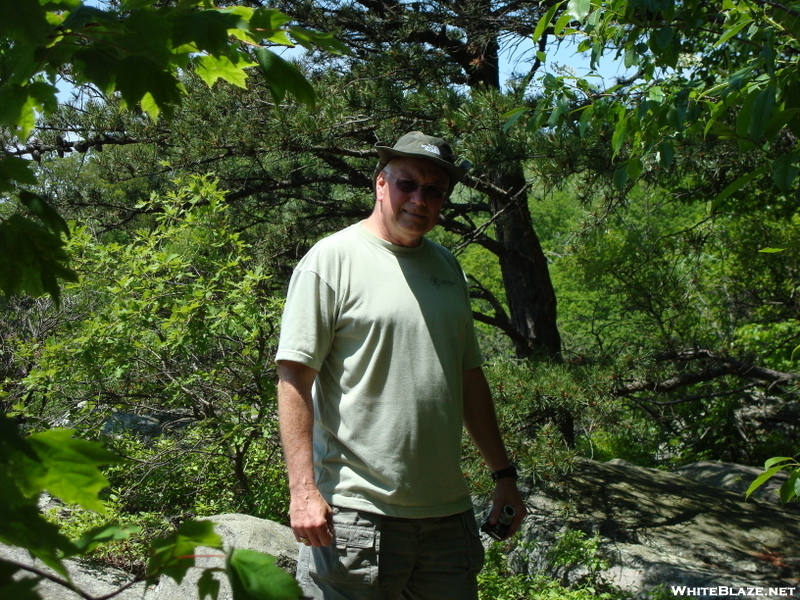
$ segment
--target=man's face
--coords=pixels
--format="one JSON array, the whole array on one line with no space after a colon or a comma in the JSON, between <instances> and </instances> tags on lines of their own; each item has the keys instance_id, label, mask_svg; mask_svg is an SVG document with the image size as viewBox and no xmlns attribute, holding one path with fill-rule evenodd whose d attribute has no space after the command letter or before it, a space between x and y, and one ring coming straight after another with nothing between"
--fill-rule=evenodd
<instances>
[{"instance_id":1,"label":"man's face","mask_svg":"<svg viewBox=\"0 0 800 600\"><path fill-rule=\"evenodd\" d=\"M382 238L394 244L409 247L417 246L423 236L435 227L450 180L449 173L428 160L400 157L392 160L378 176L376 182L376 205L374 215Z\"/></svg>"}]
</instances>

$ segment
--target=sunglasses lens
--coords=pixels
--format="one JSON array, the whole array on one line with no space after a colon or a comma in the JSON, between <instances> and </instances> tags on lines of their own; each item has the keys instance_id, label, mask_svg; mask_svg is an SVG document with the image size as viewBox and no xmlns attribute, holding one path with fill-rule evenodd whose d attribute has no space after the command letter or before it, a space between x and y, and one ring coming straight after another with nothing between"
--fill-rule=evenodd
<instances>
[{"instance_id":1,"label":"sunglasses lens","mask_svg":"<svg viewBox=\"0 0 800 600\"><path fill-rule=\"evenodd\" d=\"M420 186L424 197L430 200L440 200L444 198L446 192L432 185L421 185L416 181L409 179L399 179L388 173L387 174L390 178L394 180L396 188L401 192L405 194L413 194Z\"/></svg>"},{"instance_id":2,"label":"sunglasses lens","mask_svg":"<svg viewBox=\"0 0 800 600\"><path fill-rule=\"evenodd\" d=\"M397 189L403 193L410 194L417 190L419 186L415 181L411 180L402 179L398 179L395 181Z\"/></svg>"}]
</instances>

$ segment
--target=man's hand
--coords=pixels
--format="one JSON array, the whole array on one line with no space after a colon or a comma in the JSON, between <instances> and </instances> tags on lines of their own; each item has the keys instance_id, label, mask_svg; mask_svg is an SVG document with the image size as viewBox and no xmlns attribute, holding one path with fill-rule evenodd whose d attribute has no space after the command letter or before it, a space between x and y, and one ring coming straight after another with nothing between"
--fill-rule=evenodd
<instances>
[{"instance_id":1,"label":"man's hand","mask_svg":"<svg viewBox=\"0 0 800 600\"><path fill-rule=\"evenodd\" d=\"M298 541L315 547L326 546L330 544L333 538L333 511L314 485L307 488L297 490L291 492L290 515L291 527Z\"/></svg>"},{"instance_id":2,"label":"man's hand","mask_svg":"<svg viewBox=\"0 0 800 600\"><path fill-rule=\"evenodd\" d=\"M500 479L496 482L493 494L493 504L488 519L489 523L493 525L498 522L502 508L506 505L511 506L515 511L515 516L509 528L509 537L515 534L519 528L521 523L527 514L527 510L513 478Z\"/></svg>"}]
</instances>

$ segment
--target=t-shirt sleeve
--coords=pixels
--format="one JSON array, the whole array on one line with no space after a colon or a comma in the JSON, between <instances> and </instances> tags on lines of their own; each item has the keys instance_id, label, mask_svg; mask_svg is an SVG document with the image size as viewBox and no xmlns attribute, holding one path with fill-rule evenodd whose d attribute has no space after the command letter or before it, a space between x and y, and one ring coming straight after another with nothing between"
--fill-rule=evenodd
<instances>
[{"instance_id":1,"label":"t-shirt sleeve","mask_svg":"<svg viewBox=\"0 0 800 600\"><path fill-rule=\"evenodd\" d=\"M295 270L291 279L282 318L278 350L276 354L276 361L286 360L300 363L319 371L331 347L335 325L335 294L330 285L312 270Z\"/></svg>"}]
</instances>

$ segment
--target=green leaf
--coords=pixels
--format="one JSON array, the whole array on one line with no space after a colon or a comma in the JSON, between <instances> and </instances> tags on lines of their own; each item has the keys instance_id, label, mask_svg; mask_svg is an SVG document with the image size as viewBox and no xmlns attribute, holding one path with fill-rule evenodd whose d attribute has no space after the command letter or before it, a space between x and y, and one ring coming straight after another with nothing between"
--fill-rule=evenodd
<instances>
[{"instance_id":1,"label":"green leaf","mask_svg":"<svg viewBox=\"0 0 800 600\"><path fill-rule=\"evenodd\" d=\"M280 31L283 26L291 21L291 17L275 9L260 7L254 11L249 21L250 28L259 32L264 36L262 39L267 39L275 32Z\"/></svg>"},{"instance_id":2,"label":"green leaf","mask_svg":"<svg viewBox=\"0 0 800 600\"><path fill-rule=\"evenodd\" d=\"M110 542L129 539L132 533L138 533L141 528L136 526L113 524L106 524L90 530L84 533L79 539L74 541L77 551L76 553L84 554L89 552L99 545Z\"/></svg>"},{"instance_id":3,"label":"green leaf","mask_svg":"<svg viewBox=\"0 0 800 600\"><path fill-rule=\"evenodd\" d=\"M207 597L211 598L211 600L216 600L218 596L220 588L220 582L213 577L215 570L209 569L204 570L197 583L199 600L203 600Z\"/></svg>"},{"instance_id":4,"label":"green leaf","mask_svg":"<svg viewBox=\"0 0 800 600\"><path fill-rule=\"evenodd\" d=\"M668 48L672 44L674 32L670 26L665 26L655 32L651 37L652 44L658 49L662 50Z\"/></svg>"},{"instance_id":5,"label":"green leaf","mask_svg":"<svg viewBox=\"0 0 800 600\"><path fill-rule=\"evenodd\" d=\"M783 462L795 460L791 457L774 457L765 461L764 469L767 470L776 465Z\"/></svg>"},{"instance_id":6,"label":"green leaf","mask_svg":"<svg viewBox=\"0 0 800 600\"><path fill-rule=\"evenodd\" d=\"M779 491L781 502L785 504L795 498L800 496L800 470L797 469L791 472L786 482L781 487Z\"/></svg>"},{"instance_id":7,"label":"green leaf","mask_svg":"<svg viewBox=\"0 0 800 600\"><path fill-rule=\"evenodd\" d=\"M4 517L0 521L0 542L7 544L24 548L51 568L62 575L67 576L67 571L60 559L61 556L74 554L74 545L59 530L58 526L47 521L39 512L37 503L38 497L30 498L28 504L21 505L8 503L6 499L8 490L5 490L0 498L0 508ZM0 473L4 479L5 487L16 489L16 486L8 486L8 482L14 480L21 472L17 469L3 471L1 468Z\"/></svg>"},{"instance_id":8,"label":"green leaf","mask_svg":"<svg viewBox=\"0 0 800 600\"><path fill-rule=\"evenodd\" d=\"M172 36L174 46L178 47L187 44L193 44L199 51L206 51L217 56L228 52L228 29L238 28L241 19L238 15L228 12L227 13L216 10L188 11L178 11L173 19Z\"/></svg>"},{"instance_id":9,"label":"green leaf","mask_svg":"<svg viewBox=\"0 0 800 600\"><path fill-rule=\"evenodd\" d=\"M348 55L352 54L348 47L347 47L334 37L333 34L320 32L296 26L292 26L288 30L291 36L302 46L307 49L317 48L335 54L344 55Z\"/></svg>"},{"instance_id":10,"label":"green leaf","mask_svg":"<svg viewBox=\"0 0 800 600\"><path fill-rule=\"evenodd\" d=\"M659 164L665 168L669 168L672 164L674 157L674 146L671 140L665 140L659 144L658 149Z\"/></svg>"},{"instance_id":11,"label":"green leaf","mask_svg":"<svg viewBox=\"0 0 800 600\"><path fill-rule=\"evenodd\" d=\"M519 107L502 115L502 118L506 120L506 121L503 127L503 131L506 132L523 116L527 114L528 110L526 107Z\"/></svg>"},{"instance_id":12,"label":"green leaf","mask_svg":"<svg viewBox=\"0 0 800 600\"><path fill-rule=\"evenodd\" d=\"M760 141L763 137L768 124L773 115L775 107L776 89L772 85L757 94L747 118L749 119L748 133L749 137L756 141Z\"/></svg>"},{"instance_id":13,"label":"green leaf","mask_svg":"<svg viewBox=\"0 0 800 600\"><path fill-rule=\"evenodd\" d=\"M531 38L536 45L542 37L547 27L549 27L552 20L556 12L560 9L564 2L558 2L551 6L542 18L540 18Z\"/></svg>"},{"instance_id":14,"label":"green leaf","mask_svg":"<svg viewBox=\"0 0 800 600\"><path fill-rule=\"evenodd\" d=\"M44 600L35 589L40 580L39 578L26 577L19 580L4 583L0 581L0 598L18 600ZM3 559L0 559L0 563L2 563Z\"/></svg>"},{"instance_id":15,"label":"green leaf","mask_svg":"<svg viewBox=\"0 0 800 600\"><path fill-rule=\"evenodd\" d=\"M0 160L0 191L10 191L15 189L15 184L34 185L37 183L37 179L30 167L31 162L14 156L7 156Z\"/></svg>"},{"instance_id":16,"label":"green leaf","mask_svg":"<svg viewBox=\"0 0 800 600\"><path fill-rule=\"evenodd\" d=\"M791 360L796 360L799 355L800 357L800 346L797 346L793 351L791 356Z\"/></svg>"},{"instance_id":17,"label":"green leaf","mask_svg":"<svg viewBox=\"0 0 800 600\"><path fill-rule=\"evenodd\" d=\"M724 32L717 41L714 45L714 47L719 47L731 38L738 34L742 29L752 23L753 23L753 18L745 18L740 20L733 26L728 28L726 27Z\"/></svg>"},{"instance_id":18,"label":"green leaf","mask_svg":"<svg viewBox=\"0 0 800 600\"><path fill-rule=\"evenodd\" d=\"M278 104L282 102L287 92L292 94L300 102L314 109L316 99L316 95L312 86L297 68L266 48L258 48L255 53L258 62L262 69L273 97Z\"/></svg>"},{"instance_id":19,"label":"green leaf","mask_svg":"<svg viewBox=\"0 0 800 600\"><path fill-rule=\"evenodd\" d=\"M571 15L578 21L582 23L586 18L588 16L591 9L591 0L568 0L567 12Z\"/></svg>"},{"instance_id":20,"label":"green leaf","mask_svg":"<svg viewBox=\"0 0 800 600\"><path fill-rule=\"evenodd\" d=\"M628 178L628 169L624 166L615 170L613 177L613 182L616 189L621 192L625 190Z\"/></svg>"},{"instance_id":21,"label":"green leaf","mask_svg":"<svg viewBox=\"0 0 800 600\"><path fill-rule=\"evenodd\" d=\"M787 465L779 465L768 469L757 477L751 484L746 491L745 496L747 498L768 480L778 472L783 469Z\"/></svg>"},{"instance_id":22,"label":"green leaf","mask_svg":"<svg viewBox=\"0 0 800 600\"><path fill-rule=\"evenodd\" d=\"M69 503L77 503L89 510L104 514L106 510L98 495L101 490L108 486L108 481L98 468L98 466L123 462L121 458L105 449L100 443L74 438L72 429L54 429L32 435L26 438L42 461L38 464L28 460L27 467L29 471L26 484L23 490L33 495L45 490Z\"/></svg>"},{"instance_id":23,"label":"green leaf","mask_svg":"<svg viewBox=\"0 0 800 600\"><path fill-rule=\"evenodd\" d=\"M244 62L239 64L239 55L236 54L233 61L226 56L216 57L208 55L197 56L194 60L197 74L210 88L219 78L241 88L246 88L247 73L244 69L251 66L255 66L255 63Z\"/></svg>"},{"instance_id":24,"label":"green leaf","mask_svg":"<svg viewBox=\"0 0 800 600\"><path fill-rule=\"evenodd\" d=\"M222 540L213 530L214 524L210 521L185 521L176 532L165 538L154 540L150 549L151 553L146 572L148 581L152 582L162 574L170 577L180 584L189 568L195 566L194 555L196 546L203 546L222 549Z\"/></svg>"},{"instance_id":25,"label":"green leaf","mask_svg":"<svg viewBox=\"0 0 800 600\"><path fill-rule=\"evenodd\" d=\"M721 202L745 186L758 177L762 176L767 171L767 166L764 166L750 173L740 177L730 184L712 201L710 208L712 212L718 207Z\"/></svg>"},{"instance_id":26,"label":"green leaf","mask_svg":"<svg viewBox=\"0 0 800 600\"><path fill-rule=\"evenodd\" d=\"M612 138L612 148L614 156L618 154L627 136L628 124L628 116L623 115L617 123Z\"/></svg>"},{"instance_id":27,"label":"green leaf","mask_svg":"<svg viewBox=\"0 0 800 600\"><path fill-rule=\"evenodd\" d=\"M798 165L798 155L792 154L785 154L774 161L772 167L772 178L774 183L781 191L785 192L789 190L800 172L800 168Z\"/></svg>"},{"instance_id":28,"label":"green leaf","mask_svg":"<svg viewBox=\"0 0 800 600\"><path fill-rule=\"evenodd\" d=\"M69 228L66 222L56 210L40 196L26 190L20 190L19 195L20 202L25 206L46 225L49 229L55 233L64 233L68 238L70 234Z\"/></svg>"},{"instance_id":29,"label":"green leaf","mask_svg":"<svg viewBox=\"0 0 800 600\"><path fill-rule=\"evenodd\" d=\"M176 76L148 58L134 55L124 59L119 63L116 76L116 87L128 107L133 108L140 102L147 93L151 95L158 109L170 115L174 106L180 103L182 90ZM150 116L155 120L156 116L151 111Z\"/></svg>"},{"instance_id":30,"label":"green leaf","mask_svg":"<svg viewBox=\"0 0 800 600\"><path fill-rule=\"evenodd\" d=\"M38 461L39 459L34 450L28 442L20 433L17 424L4 413L0 410L0 464L6 464L10 462L13 454L19 452L27 456L34 461Z\"/></svg>"},{"instance_id":31,"label":"green leaf","mask_svg":"<svg viewBox=\"0 0 800 600\"><path fill-rule=\"evenodd\" d=\"M569 11L565 11L559 18L556 22L554 29L554 36L560 36L566 25L570 23L573 19L572 15Z\"/></svg>"},{"instance_id":32,"label":"green leaf","mask_svg":"<svg viewBox=\"0 0 800 600\"><path fill-rule=\"evenodd\" d=\"M34 297L49 294L57 304L60 294L58 279L77 281L77 274L68 267L69 258L64 249L64 242L61 236L53 233L41 225L19 214L14 214L0 223L0 291L7 295L26 293Z\"/></svg>"},{"instance_id":33,"label":"green leaf","mask_svg":"<svg viewBox=\"0 0 800 600\"><path fill-rule=\"evenodd\" d=\"M50 29L50 26L46 18L46 13L38 0L0 0L0 39L18 40L36 45L43 44Z\"/></svg>"},{"instance_id":34,"label":"green leaf","mask_svg":"<svg viewBox=\"0 0 800 600\"><path fill-rule=\"evenodd\" d=\"M267 554L245 549L234 549L227 555L226 568L231 585L234 600L296 600L301 597L302 593L299 586L293 577L275 565L276 558Z\"/></svg>"}]
</instances>

